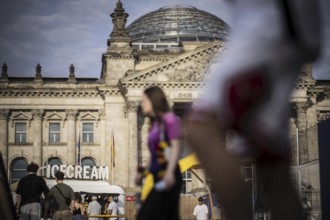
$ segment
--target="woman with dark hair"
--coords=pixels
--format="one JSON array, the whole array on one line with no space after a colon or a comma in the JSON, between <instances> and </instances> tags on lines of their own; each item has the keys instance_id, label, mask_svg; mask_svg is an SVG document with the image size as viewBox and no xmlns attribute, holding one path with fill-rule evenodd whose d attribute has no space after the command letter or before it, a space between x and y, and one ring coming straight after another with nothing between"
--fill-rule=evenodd
<instances>
[{"instance_id":1,"label":"woman with dark hair","mask_svg":"<svg viewBox=\"0 0 330 220\"><path fill-rule=\"evenodd\" d=\"M74 201L73 209L72 211L73 217L72 215L72 220L83 220L84 210L84 206L80 201L80 199L76 197Z\"/></svg>"},{"instance_id":2,"label":"woman with dark hair","mask_svg":"<svg viewBox=\"0 0 330 220\"><path fill-rule=\"evenodd\" d=\"M141 208L138 213L137 220L152 220L156 219L167 220L175 220L179 219L178 207L179 205L179 196L182 184L182 178L178 164L178 160L182 149L181 145L182 133L180 123L175 114L171 112L165 95L162 89L156 86L145 89L143 94L141 106L143 112L146 116L151 118L151 127L149 131L148 142L149 150L152 157L145 167L140 166L138 169L138 174L136 180L136 184L141 185L144 175L149 172L153 175L154 181L154 187L146 199L143 203Z\"/></svg>"}]
</instances>

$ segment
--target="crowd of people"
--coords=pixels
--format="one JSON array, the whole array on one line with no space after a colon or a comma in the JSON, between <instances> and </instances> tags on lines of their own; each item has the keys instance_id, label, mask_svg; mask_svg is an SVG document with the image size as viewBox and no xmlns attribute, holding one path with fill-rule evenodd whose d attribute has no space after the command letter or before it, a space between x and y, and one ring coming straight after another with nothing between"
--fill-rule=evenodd
<instances>
[{"instance_id":1,"label":"crowd of people","mask_svg":"<svg viewBox=\"0 0 330 220\"><path fill-rule=\"evenodd\" d=\"M85 195L84 203L81 202L81 197L79 194L75 194L72 188L68 185L64 183L64 173L59 171L55 175L56 185L49 189L43 177L38 176L37 173L39 167L36 163L32 163L27 166L28 175L22 178L19 182L16 191L16 211L21 220L39 220L42 218L46 219L51 218L54 220L80 220L84 219L93 220L98 220L103 218L93 217L92 216L103 214L117 216L119 213L119 209L118 205L115 201L113 195L104 196L90 195L92 196ZM111 217L110 220L117 220L117 217ZM105 205L102 207L104 200L106 200Z\"/></svg>"}]
</instances>

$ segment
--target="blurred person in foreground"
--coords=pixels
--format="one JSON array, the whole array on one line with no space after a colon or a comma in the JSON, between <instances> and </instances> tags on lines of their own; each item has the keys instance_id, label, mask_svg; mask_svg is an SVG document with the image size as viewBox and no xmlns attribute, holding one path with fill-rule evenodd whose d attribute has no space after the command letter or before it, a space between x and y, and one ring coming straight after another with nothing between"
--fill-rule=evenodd
<instances>
[{"instance_id":1,"label":"blurred person in foreground","mask_svg":"<svg viewBox=\"0 0 330 220\"><path fill-rule=\"evenodd\" d=\"M46 182L43 177L37 176L37 172L39 168L38 164L32 163L27 166L28 176L23 177L19 182L16 192L17 195L16 198L17 213L20 211L22 220L39 220L41 216L41 196L43 192L46 197L49 191L48 185L47 187Z\"/></svg>"},{"instance_id":2,"label":"blurred person in foreground","mask_svg":"<svg viewBox=\"0 0 330 220\"><path fill-rule=\"evenodd\" d=\"M165 95L162 89L156 86L153 86L146 89L143 94L141 106L144 114L151 119L151 127L149 131L148 142L149 150L151 154L151 158L145 167L139 167L136 179L136 184L141 186L143 177L149 172L153 175L155 185L140 208L137 218L139 220L152 220L156 219L161 220L173 220L179 219L179 214L178 210L179 206L179 196L182 184L182 178L178 164L178 160L182 150L181 142L182 136L181 124L175 114L171 112Z\"/></svg>"},{"instance_id":3,"label":"blurred person in foreground","mask_svg":"<svg viewBox=\"0 0 330 220\"><path fill-rule=\"evenodd\" d=\"M188 125L188 140L213 181L213 186L221 199L230 220L253 220L253 213L247 190L239 170L239 166L242 159L251 158L256 162L258 177L262 182L267 194L271 209L272 220L303 220L301 207L298 196L290 180L290 144L288 138L288 120L290 112L289 98L301 69L305 63L314 61L319 54L320 46L320 29L318 7L318 1L302 0L239 0L227 2L231 3L233 19L231 37L226 54L212 66L203 97L196 103L187 121ZM233 134L229 150L225 146L226 134L230 130Z\"/></svg>"}]
</instances>

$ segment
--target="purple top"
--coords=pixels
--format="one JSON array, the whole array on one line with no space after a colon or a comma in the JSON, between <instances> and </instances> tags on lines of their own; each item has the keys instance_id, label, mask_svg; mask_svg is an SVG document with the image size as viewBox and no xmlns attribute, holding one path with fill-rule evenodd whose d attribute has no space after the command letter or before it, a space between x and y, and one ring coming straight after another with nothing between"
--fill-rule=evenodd
<instances>
[{"instance_id":1,"label":"purple top","mask_svg":"<svg viewBox=\"0 0 330 220\"><path fill-rule=\"evenodd\" d=\"M160 141L160 124L158 121L154 121L156 122L153 122L152 126L149 132L148 140L148 144L151 155L151 160L150 169L149 171L155 176L156 174L159 170L160 169L158 165L157 160L156 149ZM174 113L170 112L165 114L164 114L162 120L163 118L164 124L165 124L164 129L166 133L165 137L167 142L170 144L172 140L182 138L182 134L181 125L179 120Z\"/></svg>"}]
</instances>

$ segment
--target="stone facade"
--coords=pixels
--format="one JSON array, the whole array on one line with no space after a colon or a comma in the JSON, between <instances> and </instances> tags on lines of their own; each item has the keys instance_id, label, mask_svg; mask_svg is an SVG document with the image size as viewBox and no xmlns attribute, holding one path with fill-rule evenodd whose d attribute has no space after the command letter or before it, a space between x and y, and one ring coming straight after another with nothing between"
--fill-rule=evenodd
<instances>
[{"instance_id":1,"label":"stone facade","mask_svg":"<svg viewBox=\"0 0 330 220\"><path fill-rule=\"evenodd\" d=\"M109 166L113 175L112 183L120 185L129 190L134 188L134 180L137 164L145 162L149 156L146 139L149 126L149 120L142 117L139 107L142 93L145 88L152 85L159 85L164 89L172 107L179 103L190 103L198 99L201 95L201 89L204 85L202 81L207 75L211 59L216 53L225 51L224 43L220 41L206 42L182 42L182 49L175 51L155 51L133 50L130 38L125 29L127 14L119 1L112 16L114 24L114 28L108 40L108 47L102 58L102 72L100 78L92 78L86 79L76 78L73 65L69 66L69 78L43 78L41 65L37 64L35 77L29 78L20 78L10 77L7 65L3 64L0 85L0 149L7 167L9 178L12 178L11 173L13 161L17 158L23 158L28 162L32 161L43 166L49 158L59 158L63 164L76 164L78 159L77 146L81 141L81 158L92 158L98 166ZM293 146L299 146L292 148L292 165L297 166L304 165L318 160L317 123L330 117L330 81L317 81L312 78L310 65L303 69L291 98L293 112L291 122L292 140ZM319 181L314 177L318 175L318 166L313 165L310 172L302 172L302 178L319 190ZM59 141L50 141L51 132L49 127L59 123ZM116 151L114 167L111 154L112 133L114 138ZM93 137L91 141L83 139L92 133L83 130L86 123L91 127ZM193 178L193 188L202 188L201 184ZM23 131L18 131L21 124ZM20 142L17 138L24 138Z\"/></svg>"}]
</instances>

